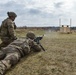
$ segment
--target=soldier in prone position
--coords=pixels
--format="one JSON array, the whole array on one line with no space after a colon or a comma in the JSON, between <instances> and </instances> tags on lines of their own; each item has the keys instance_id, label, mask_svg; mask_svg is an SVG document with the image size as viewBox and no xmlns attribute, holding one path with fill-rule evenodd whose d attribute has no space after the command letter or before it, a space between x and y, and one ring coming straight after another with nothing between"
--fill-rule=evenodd
<instances>
[{"instance_id":1,"label":"soldier in prone position","mask_svg":"<svg viewBox=\"0 0 76 75\"><path fill-rule=\"evenodd\" d=\"M4 75L6 71L11 68L12 66L18 63L19 60L26 55L30 53L32 49L34 52L38 52L41 51L41 47L37 43L33 41L34 38L35 36L35 34L31 32L26 34L26 39L25 40L20 40L20 39L18 39L14 41L6 47L2 49L0 52L1 55L0 55L1 56L0 59L2 60L0 61L0 75ZM29 35L29 34L31 34ZM30 36L30 35L32 35Z\"/></svg>"}]
</instances>

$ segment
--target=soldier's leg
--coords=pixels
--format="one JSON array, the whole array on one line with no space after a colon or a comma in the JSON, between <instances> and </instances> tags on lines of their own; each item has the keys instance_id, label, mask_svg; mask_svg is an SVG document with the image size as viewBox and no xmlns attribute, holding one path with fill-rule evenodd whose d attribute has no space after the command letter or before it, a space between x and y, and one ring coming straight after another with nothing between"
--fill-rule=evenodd
<instances>
[{"instance_id":1,"label":"soldier's leg","mask_svg":"<svg viewBox=\"0 0 76 75\"><path fill-rule=\"evenodd\" d=\"M6 55L6 53L1 50L0 51L0 60L4 59Z\"/></svg>"},{"instance_id":2,"label":"soldier's leg","mask_svg":"<svg viewBox=\"0 0 76 75\"><path fill-rule=\"evenodd\" d=\"M0 45L0 49L4 47L7 47L10 43L14 41L15 40L8 39L10 40L4 40L6 39L2 40L2 43Z\"/></svg>"},{"instance_id":3,"label":"soldier's leg","mask_svg":"<svg viewBox=\"0 0 76 75\"><path fill-rule=\"evenodd\" d=\"M11 66L9 59L8 61L4 60L1 60L0 63L0 75L4 75L6 72Z\"/></svg>"},{"instance_id":4,"label":"soldier's leg","mask_svg":"<svg viewBox=\"0 0 76 75\"><path fill-rule=\"evenodd\" d=\"M1 48L8 46L6 45L10 45L9 44L8 40L7 42L2 42L0 45L0 49L3 49Z\"/></svg>"},{"instance_id":5,"label":"soldier's leg","mask_svg":"<svg viewBox=\"0 0 76 75\"><path fill-rule=\"evenodd\" d=\"M2 47L6 47L6 45L3 41L0 45L0 50Z\"/></svg>"},{"instance_id":6,"label":"soldier's leg","mask_svg":"<svg viewBox=\"0 0 76 75\"><path fill-rule=\"evenodd\" d=\"M20 61L21 55L19 52L15 52L11 53L8 53L5 59L3 60L7 60L5 61L10 60L10 62L11 66L16 64L17 62L18 64L19 59Z\"/></svg>"},{"instance_id":7,"label":"soldier's leg","mask_svg":"<svg viewBox=\"0 0 76 75\"><path fill-rule=\"evenodd\" d=\"M4 75L5 72L13 65L17 64L17 62L18 62L20 58L20 54L16 52L15 53L11 53L7 54L6 58L4 60L0 61L0 75Z\"/></svg>"}]
</instances>

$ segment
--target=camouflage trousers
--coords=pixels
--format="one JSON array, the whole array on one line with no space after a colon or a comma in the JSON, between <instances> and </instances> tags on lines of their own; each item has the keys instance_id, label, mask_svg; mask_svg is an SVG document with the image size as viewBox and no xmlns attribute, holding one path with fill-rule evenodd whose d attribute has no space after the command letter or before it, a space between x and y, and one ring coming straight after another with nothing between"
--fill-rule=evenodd
<instances>
[{"instance_id":1,"label":"camouflage trousers","mask_svg":"<svg viewBox=\"0 0 76 75\"><path fill-rule=\"evenodd\" d=\"M2 42L0 45L0 49L9 45L11 43L9 42Z\"/></svg>"},{"instance_id":2,"label":"camouflage trousers","mask_svg":"<svg viewBox=\"0 0 76 75\"><path fill-rule=\"evenodd\" d=\"M15 51L13 52L8 51L10 52L8 52L7 50L6 55L3 59L3 60L0 61L0 75L4 75L6 71L14 65L17 64L21 57L21 54L19 52L18 53L14 47Z\"/></svg>"},{"instance_id":3,"label":"camouflage trousers","mask_svg":"<svg viewBox=\"0 0 76 75\"><path fill-rule=\"evenodd\" d=\"M15 40L12 40L8 38L1 38L2 42L0 45L0 49L3 47L5 47L9 45L10 43L14 41Z\"/></svg>"}]
</instances>

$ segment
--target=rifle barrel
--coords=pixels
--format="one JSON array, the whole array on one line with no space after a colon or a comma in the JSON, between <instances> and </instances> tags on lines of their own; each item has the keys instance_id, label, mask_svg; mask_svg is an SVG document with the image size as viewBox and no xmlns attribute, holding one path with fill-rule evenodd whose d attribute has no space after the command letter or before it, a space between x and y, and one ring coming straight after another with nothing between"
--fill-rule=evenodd
<instances>
[{"instance_id":1,"label":"rifle barrel","mask_svg":"<svg viewBox=\"0 0 76 75\"><path fill-rule=\"evenodd\" d=\"M43 51L45 51L45 50L41 44L39 44Z\"/></svg>"}]
</instances>

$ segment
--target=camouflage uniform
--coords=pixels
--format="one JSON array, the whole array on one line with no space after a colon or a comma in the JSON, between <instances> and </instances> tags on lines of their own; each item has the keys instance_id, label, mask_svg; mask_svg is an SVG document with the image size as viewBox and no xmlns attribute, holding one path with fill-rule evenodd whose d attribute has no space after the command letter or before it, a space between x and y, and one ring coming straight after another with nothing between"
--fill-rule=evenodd
<instances>
[{"instance_id":1,"label":"camouflage uniform","mask_svg":"<svg viewBox=\"0 0 76 75\"><path fill-rule=\"evenodd\" d=\"M14 40L16 39L15 33L14 30L16 27L15 23L13 23L15 22L11 20L10 17L9 17L3 21L1 25L1 36L2 44L1 42L0 47L5 47ZM16 14L13 12L8 12L8 16L13 16L16 17Z\"/></svg>"},{"instance_id":2,"label":"camouflage uniform","mask_svg":"<svg viewBox=\"0 0 76 75\"><path fill-rule=\"evenodd\" d=\"M19 60L23 57L31 52L32 49L33 51L37 52L41 51L41 49L39 45L36 45L38 44L31 39L29 37L28 39L22 40L18 39L14 41L6 47L2 49L0 53L1 55L0 56L2 55L3 55L2 58L0 57L0 59L2 59L4 59L0 61L0 75L4 75L4 74L9 68L18 63Z\"/></svg>"}]
</instances>

